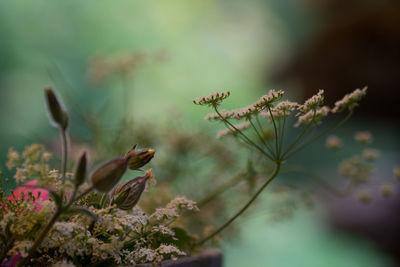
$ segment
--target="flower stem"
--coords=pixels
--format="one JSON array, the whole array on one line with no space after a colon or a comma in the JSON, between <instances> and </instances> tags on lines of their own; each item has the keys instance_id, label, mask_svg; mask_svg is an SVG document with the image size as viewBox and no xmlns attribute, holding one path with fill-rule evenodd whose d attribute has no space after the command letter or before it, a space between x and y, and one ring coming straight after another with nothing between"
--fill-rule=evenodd
<instances>
[{"instance_id":1,"label":"flower stem","mask_svg":"<svg viewBox=\"0 0 400 267\"><path fill-rule=\"evenodd\" d=\"M33 255L41 244L44 239L56 221L63 211L62 207L58 207L56 212L53 215L51 219L39 236L35 241L31 248L30 248L28 252L28 256L24 258L18 263L17 267L27 266L26 265L32 257Z\"/></svg>"},{"instance_id":2,"label":"flower stem","mask_svg":"<svg viewBox=\"0 0 400 267\"><path fill-rule=\"evenodd\" d=\"M68 160L68 142L66 130L62 129L60 129L62 142L62 164L61 168L62 172L62 179L65 179L66 175L67 166Z\"/></svg>"},{"instance_id":3,"label":"flower stem","mask_svg":"<svg viewBox=\"0 0 400 267\"><path fill-rule=\"evenodd\" d=\"M329 133L337 128L344 123L352 116L353 112L351 110L348 115L342 120L338 123L327 129L314 138L306 142L294 150L283 157L283 161L287 159L301 150L308 145L317 140L321 137Z\"/></svg>"},{"instance_id":4,"label":"flower stem","mask_svg":"<svg viewBox=\"0 0 400 267\"><path fill-rule=\"evenodd\" d=\"M279 172L281 163L277 160L274 171L271 175L258 190L244 206L232 217L224 224L215 231L201 240L201 241L196 244L195 246L199 246L203 244L217 235L221 232L227 227L237 218L245 211L248 209L248 208L256 199L269 183L276 177Z\"/></svg>"}]
</instances>

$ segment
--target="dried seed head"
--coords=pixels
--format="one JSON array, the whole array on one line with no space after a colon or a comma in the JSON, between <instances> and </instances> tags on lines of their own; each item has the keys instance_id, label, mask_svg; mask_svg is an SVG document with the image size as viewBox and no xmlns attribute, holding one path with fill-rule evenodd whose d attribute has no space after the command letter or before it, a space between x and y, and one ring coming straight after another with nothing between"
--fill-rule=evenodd
<instances>
[{"instance_id":1,"label":"dried seed head","mask_svg":"<svg viewBox=\"0 0 400 267\"><path fill-rule=\"evenodd\" d=\"M86 152L84 152L81 156L76 167L74 175L74 183L76 187L80 186L85 180L87 168L87 159Z\"/></svg>"},{"instance_id":2,"label":"dried seed head","mask_svg":"<svg viewBox=\"0 0 400 267\"><path fill-rule=\"evenodd\" d=\"M94 188L100 192L105 193L109 192L118 182L125 172L127 168L127 162L126 158L116 158L100 166L92 173L91 177L91 181Z\"/></svg>"},{"instance_id":3,"label":"dried seed head","mask_svg":"<svg viewBox=\"0 0 400 267\"><path fill-rule=\"evenodd\" d=\"M154 149L148 148L137 150L136 149L136 144L131 150L130 149L126 155L126 158L128 162L128 166L130 170L136 170L144 166L145 165L154 157L155 151Z\"/></svg>"},{"instance_id":4,"label":"dried seed head","mask_svg":"<svg viewBox=\"0 0 400 267\"><path fill-rule=\"evenodd\" d=\"M52 121L56 124L62 129L65 130L68 126L68 122L69 120L68 115L65 109L61 106L60 102L57 97L53 91L51 87L46 87L45 90L45 95L47 107Z\"/></svg>"},{"instance_id":5,"label":"dried seed head","mask_svg":"<svg viewBox=\"0 0 400 267\"><path fill-rule=\"evenodd\" d=\"M118 208L125 210L130 210L136 205L139 200L142 193L145 189L147 180L153 178L153 174L152 174L151 170L147 170L144 176L137 177L125 182L118 185L111 191L110 195L111 203L116 204Z\"/></svg>"}]
</instances>

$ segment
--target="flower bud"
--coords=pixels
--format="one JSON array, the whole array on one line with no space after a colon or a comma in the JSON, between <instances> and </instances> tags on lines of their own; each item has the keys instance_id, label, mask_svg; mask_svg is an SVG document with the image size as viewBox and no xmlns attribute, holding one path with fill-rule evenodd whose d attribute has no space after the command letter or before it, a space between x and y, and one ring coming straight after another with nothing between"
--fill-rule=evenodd
<instances>
[{"instance_id":1,"label":"flower bud","mask_svg":"<svg viewBox=\"0 0 400 267\"><path fill-rule=\"evenodd\" d=\"M144 176L140 176L120 184L114 188L110 194L111 202L112 204L116 204L119 209L126 210L130 210L136 205L139 200L142 193L145 189L147 180L154 177L151 170L147 170Z\"/></svg>"},{"instance_id":2,"label":"flower bud","mask_svg":"<svg viewBox=\"0 0 400 267\"><path fill-rule=\"evenodd\" d=\"M45 90L45 94L47 106L51 119L54 123L58 125L61 129L65 130L68 126L68 122L69 120L68 115L65 109L61 106L60 102L57 97L53 91L51 87L46 87Z\"/></svg>"},{"instance_id":3,"label":"flower bud","mask_svg":"<svg viewBox=\"0 0 400 267\"><path fill-rule=\"evenodd\" d=\"M155 151L154 149L144 148L145 149L136 150L136 144L126 155L126 157L128 161L128 165L129 169L133 170L137 170L145 165L154 157Z\"/></svg>"},{"instance_id":4,"label":"flower bud","mask_svg":"<svg viewBox=\"0 0 400 267\"><path fill-rule=\"evenodd\" d=\"M87 159L86 152L84 152L81 156L76 167L74 175L74 183L76 187L80 186L85 181L87 166Z\"/></svg>"},{"instance_id":5,"label":"flower bud","mask_svg":"<svg viewBox=\"0 0 400 267\"><path fill-rule=\"evenodd\" d=\"M127 168L127 160L124 158L116 158L104 164L99 167L92 173L91 177L91 181L94 188L100 192L105 193L111 190L118 182L125 172Z\"/></svg>"}]
</instances>

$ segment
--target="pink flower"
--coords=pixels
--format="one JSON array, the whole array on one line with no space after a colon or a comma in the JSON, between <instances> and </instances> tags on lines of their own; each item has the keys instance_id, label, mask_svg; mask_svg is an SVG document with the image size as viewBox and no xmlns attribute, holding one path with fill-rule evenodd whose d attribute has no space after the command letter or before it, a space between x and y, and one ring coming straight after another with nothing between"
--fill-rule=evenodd
<instances>
[{"instance_id":1,"label":"pink flower","mask_svg":"<svg viewBox=\"0 0 400 267\"><path fill-rule=\"evenodd\" d=\"M17 200L21 200L21 194L24 194L24 199L28 199L29 195L28 192L31 192L34 197L35 197L36 211L40 211L42 207L38 202L38 200L44 201L49 199L48 191L44 189L40 188L37 188L33 187L37 184L38 180L32 180L22 185L14 190L14 194L8 196L9 199L14 202ZM40 197L39 195L40 192Z\"/></svg>"}]
</instances>

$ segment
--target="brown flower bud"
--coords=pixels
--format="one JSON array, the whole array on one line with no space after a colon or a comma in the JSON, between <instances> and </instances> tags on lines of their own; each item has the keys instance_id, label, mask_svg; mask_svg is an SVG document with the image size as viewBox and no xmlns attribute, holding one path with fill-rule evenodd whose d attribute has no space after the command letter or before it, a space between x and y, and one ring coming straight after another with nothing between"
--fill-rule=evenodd
<instances>
[{"instance_id":1,"label":"brown flower bud","mask_svg":"<svg viewBox=\"0 0 400 267\"><path fill-rule=\"evenodd\" d=\"M100 166L92 173L91 177L91 181L94 188L100 192L105 193L111 190L118 182L125 172L127 168L127 162L126 158L116 158Z\"/></svg>"},{"instance_id":2,"label":"brown flower bud","mask_svg":"<svg viewBox=\"0 0 400 267\"><path fill-rule=\"evenodd\" d=\"M68 126L68 122L69 120L68 115L65 109L61 106L60 102L57 97L53 91L51 87L46 87L45 90L45 96L46 100L47 108L49 112L51 120L56 124L62 129L65 130Z\"/></svg>"},{"instance_id":3,"label":"brown flower bud","mask_svg":"<svg viewBox=\"0 0 400 267\"><path fill-rule=\"evenodd\" d=\"M125 210L130 210L136 205L139 200L142 193L145 189L147 180L153 177L151 170L147 170L144 176L140 176L120 184L113 189L110 194L111 202L112 204L116 204L118 208Z\"/></svg>"},{"instance_id":4,"label":"brown flower bud","mask_svg":"<svg viewBox=\"0 0 400 267\"><path fill-rule=\"evenodd\" d=\"M155 151L154 149L144 148L145 149L136 150L136 144L126 155L126 157L128 161L128 165L129 169L133 170L137 170L145 165L154 157Z\"/></svg>"},{"instance_id":5,"label":"brown flower bud","mask_svg":"<svg viewBox=\"0 0 400 267\"><path fill-rule=\"evenodd\" d=\"M74 175L74 183L76 187L80 186L85 180L87 168L87 159L86 152L84 152L81 156L77 164Z\"/></svg>"}]
</instances>

